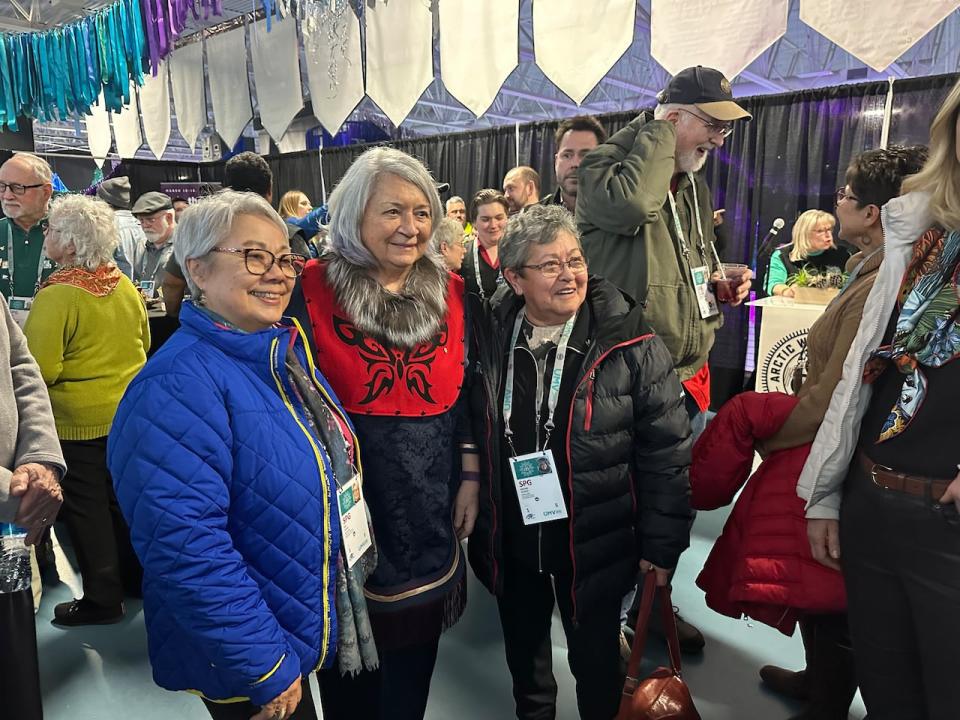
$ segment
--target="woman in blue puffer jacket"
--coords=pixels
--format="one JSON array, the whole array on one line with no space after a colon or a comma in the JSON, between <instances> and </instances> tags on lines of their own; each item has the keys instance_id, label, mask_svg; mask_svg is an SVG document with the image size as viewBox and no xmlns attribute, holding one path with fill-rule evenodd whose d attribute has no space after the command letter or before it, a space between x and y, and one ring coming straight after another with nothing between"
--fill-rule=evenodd
<instances>
[{"instance_id":1,"label":"woman in blue puffer jacket","mask_svg":"<svg viewBox=\"0 0 960 720\"><path fill-rule=\"evenodd\" d=\"M372 544L342 546L337 491L360 501L360 470L356 437L333 392L311 363L299 327L281 318L305 257L291 253L284 222L263 199L248 193L224 192L186 208L177 230L175 251L193 297L180 310L181 327L128 386L109 437L108 460L120 505L131 530L132 543L144 567L144 608L154 680L164 688L200 693L212 718L315 718L306 676L318 668L331 666L341 640L340 669L377 666L362 592L358 593L376 560ZM361 500L359 508L360 536L368 535L369 523Z\"/></svg>"}]
</instances>

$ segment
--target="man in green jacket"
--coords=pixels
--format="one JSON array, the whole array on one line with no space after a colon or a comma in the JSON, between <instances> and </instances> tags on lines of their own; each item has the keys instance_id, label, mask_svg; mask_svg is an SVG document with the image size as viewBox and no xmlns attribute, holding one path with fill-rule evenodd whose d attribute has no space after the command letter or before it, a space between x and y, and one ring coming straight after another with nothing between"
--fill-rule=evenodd
<instances>
[{"instance_id":1,"label":"man in green jacket","mask_svg":"<svg viewBox=\"0 0 960 720\"><path fill-rule=\"evenodd\" d=\"M717 70L699 66L680 71L660 94L652 119L643 113L585 157L579 167L576 215L590 271L611 280L643 306L646 320L666 344L686 393L686 407L696 429L701 429L709 401L708 355L722 319L708 280L719 271L714 232L713 209L709 189L700 173L710 151L720 148L736 120L751 116L734 102L729 81ZM701 632L676 616L681 649L685 652L699 652L705 643ZM751 274L747 271L731 304L740 304L749 292Z\"/></svg>"},{"instance_id":2,"label":"man in green jacket","mask_svg":"<svg viewBox=\"0 0 960 720\"><path fill-rule=\"evenodd\" d=\"M670 350L680 381L688 381L703 368L723 316L714 308L701 312L694 279L697 269L705 269L707 278L716 270L713 211L709 189L700 173L709 152L720 147L732 130L732 121L751 116L733 101L729 82L719 71L699 66L680 71L658 96L659 103L652 118L643 113L584 158L580 166L576 213L591 271L614 282L646 308L646 318ZM735 305L743 301L749 289L749 277L739 286Z\"/></svg>"},{"instance_id":3,"label":"man in green jacket","mask_svg":"<svg viewBox=\"0 0 960 720\"><path fill-rule=\"evenodd\" d=\"M52 170L45 160L30 153L18 153L0 165L0 203L5 217L0 221L0 294L11 309L13 317L22 327L39 286L54 270L54 265L42 250L44 238L41 220L46 217L47 209L52 193Z\"/></svg>"}]
</instances>

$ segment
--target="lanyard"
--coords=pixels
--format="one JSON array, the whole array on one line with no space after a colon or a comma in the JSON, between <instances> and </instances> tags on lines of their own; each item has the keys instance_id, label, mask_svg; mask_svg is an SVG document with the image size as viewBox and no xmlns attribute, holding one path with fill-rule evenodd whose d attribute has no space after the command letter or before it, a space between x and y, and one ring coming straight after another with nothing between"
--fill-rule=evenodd
<instances>
[{"instance_id":1,"label":"lanyard","mask_svg":"<svg viewBox=\"0 0 960 720\"><path fill-rule=\"evenodd\" d=\"M12 223L12 219L8 219L7 230L7 249L9 278L10 296L16 296L15 275L15 264L13 242ZM37 270L36 281L33 296L36 296L40 288L45 254L41 246ZM30 234L28 230L27 236Z\"/></svg>"},{"instance_id":2,"label":"lanyard","mask_svg":"<svg viewBox=\"0 0 960 720\"><path fill-rule=\"evenodd\" d=\"M480 272L479 251L479 239L475 239L473 245L473 250L472 254L476 280L479 291L480 300L485 300L485 294L482 285L482 280Z\"/></svg>"},{"instance_id":3,"label":"lanyard","mask_svg":"<svg viewBox=\"0 0 960 720\"><path fill-rule=\"evenodd\" d=\"M481 301L485 300L486 298L482 285L481 269L479 255L479 240L477 237L473 243L472 255L475 275ZM501 275L498 269L498 285L501 281Z\"/></svg>"},{"instance_id":4,"label":"lanyard","mask_svg":"<svg viewBox=\"0 0 960 720\"><path fill-rule=\"evenodd\" d=\"M700 215L696 183L693 173L687 172L692 190L695 220L699 238L699 247L701 254L701 260L709 266L712 260L708 255L705 243L705 238ZM681 250L689 265L689 248L679 218L676 201L672 191L668 189L668 198L671 208L674 227L681 246Z\"/></svg>"},{"instance_id":5,"label":"lanyard","mask_svg":"<svg viewBox=\"0 0 960 720\"><path fill-rule=\"evenodd\" d=\"M553 420L558 402L559 394L568 343L576 318L576 314L565 323L556 351L548 398L548 416L545 425L546 434L542 449L547 447L554 424ZM525 316L525 310L521 309L516 318L510 345L502 411L504 423L504 432L514 456L518 454L513 446L510 422L512 414L515 367L514 353ZM538 426L536 432L539 439L539 406L537 410Z\"/></svg>"}]
</instances>

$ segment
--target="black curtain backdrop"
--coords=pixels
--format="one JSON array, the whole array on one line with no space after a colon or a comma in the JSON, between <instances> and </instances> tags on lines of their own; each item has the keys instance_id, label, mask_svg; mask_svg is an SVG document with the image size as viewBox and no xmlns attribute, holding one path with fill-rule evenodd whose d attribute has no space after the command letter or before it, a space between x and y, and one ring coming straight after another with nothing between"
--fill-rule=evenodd
<instances>
[{"instance_id":1,"label":"black curtain backdrop","mask_svg":"<svg viewBox=\"0 0 960 720\"><path fill-rule=\"evenodd\" d=\"M713 154L705 170L716 208L724 208L731 235L724 259L753 265L757 244L777 216L787 223L780 237L788 240L795 217L811 207L833 211L835 189L844 184L845 169L853 156L880 144L888 82L875 82L737 100L753 115L752 121L738 123L722 149ZM519 126L519 163L516 150L516 126L504 126L486 130L386 143L423 160L437 180L451 184L450 193L467 198L483 187L500 188L506 171L518 164L530 165L541 174L543 195L554 188L553 167L555 120ZM322 202L320 162L328 194L356 157L370 146L358 145L267 157L274 174L275 204L285 190L302 189L315 204ZM958 74L896 81L892 115L888 143L919 144L927 142L930 122ZM714 378L715 405L741 389L746 356L749 312L747 308L726 309L726 323L718 335L710 363ZM222 180L223 162L186 165L141 161L124 161L122 171L130 175L135 195L159 188L160 182L181 180L212 181ZM638 112L627 111L598 117L609 133L617 131Z\"/></svg>"}]
</instances>

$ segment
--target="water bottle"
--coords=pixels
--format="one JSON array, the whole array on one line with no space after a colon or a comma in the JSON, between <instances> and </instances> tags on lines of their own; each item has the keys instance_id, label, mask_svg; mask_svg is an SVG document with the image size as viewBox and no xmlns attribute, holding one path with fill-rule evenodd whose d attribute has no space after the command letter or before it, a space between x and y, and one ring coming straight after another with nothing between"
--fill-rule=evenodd
<instances>
[{"instance_id":1,"label":"water bottle","mask_svg":"<svg viewBox=\"0 0 960 720\"><path fill-rule=\"evenodd\" d=\"M30 549L24 543L27 533L24 528L8 523L0 523L0 593L11 593L29 589L31 581Z\"/></svg>"}]
</instances>

